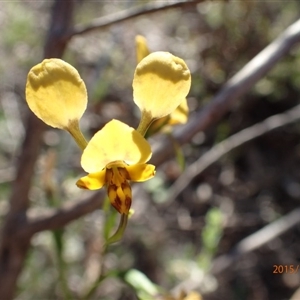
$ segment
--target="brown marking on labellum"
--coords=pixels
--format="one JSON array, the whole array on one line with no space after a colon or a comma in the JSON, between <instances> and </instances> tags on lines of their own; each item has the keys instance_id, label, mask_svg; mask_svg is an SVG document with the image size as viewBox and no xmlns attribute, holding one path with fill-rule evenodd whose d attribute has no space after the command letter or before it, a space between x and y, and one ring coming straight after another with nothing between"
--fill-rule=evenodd
<instances>
[{"instance_id":1,"label":"brown marking on labellum","mask_svg":"<svg viewBox=\"0 0 300 300\"><path fill-rule=\"evenodd\" d=\"M126 197L125 200L125 206L127 210L128 212L131 206L132 201L130 197Z\"/></svg>"}]
</instances>

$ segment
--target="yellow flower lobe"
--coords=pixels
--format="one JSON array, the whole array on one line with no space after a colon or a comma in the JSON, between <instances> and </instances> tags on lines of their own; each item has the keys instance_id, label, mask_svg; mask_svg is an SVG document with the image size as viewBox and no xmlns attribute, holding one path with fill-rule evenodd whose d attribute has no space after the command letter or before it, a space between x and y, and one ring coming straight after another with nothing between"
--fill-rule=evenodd
<instances>
[{"instance_id":1,"label":"yellow flower lobe","mask_svg":"<svg viewBox=\"0 0 300 300\"><path fill-rule=\"evenodd\" d=\"M52 58L50 59L46 59L32 68L28 74L26 86L26 100L30 109L31 109L36 116L50 126L62 129L68 129L71 123L78 122L85 110L87 105L87 93L85 85L77 70L69 64L61 59Z\"/></svg>"},{"instance_id":2,"label":"yellow flower lobe","mask_svg":"<svg viewBox=\"0 0 300 300\"><path fill-rule=\"evenodd\" d=\"M136 68L132 85L133 87L133 99L135 103L139 108L142 114L140 123L137 131L144 135L151 123L155 120L170 114L176 109L185 98L190 90L191 82L191 76L190 71L185 63L182 59L167 52L158 51L150 54L140 61Z\"/></svg>"},{"instance_id":3,"label":"yellow flower lobe","mask_svg":"<svg viewBox=\"0 0 300 300\"><path fill-rule=\"evenodd\" d=\"M134 101L140 109L142 113L147 115L154 119L163 117L169 114L177 108L182 101L187 95L189 91L191 83L191 76L188 67L182 59L167 52L153 52L143 59L137 66L135 71L133 83L134 97Z\"/></svg>"}]
</instances>

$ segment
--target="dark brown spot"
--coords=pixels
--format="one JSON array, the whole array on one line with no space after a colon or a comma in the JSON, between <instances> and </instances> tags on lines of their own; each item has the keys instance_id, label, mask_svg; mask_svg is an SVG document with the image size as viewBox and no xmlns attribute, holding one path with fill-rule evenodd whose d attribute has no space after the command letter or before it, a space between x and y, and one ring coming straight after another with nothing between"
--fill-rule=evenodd
<instances>
[{"instance_id":1,"label":"dark brown spot","mask_svg":"<svg viewBox=\"0 0 300 300\"><path fill-rule=\"evenodd\" d=\"M125 206L127 210L128 212L131 206L132 201L130 197L126 197L125 200Z\"/></svg>"},{"instance_id":2,"label":"dark brown spot","mask_svg":"<svg viewBox=\"0 0 300 300\"><path fill-rule=\"evenodd\" d=\"M118 196L114 199L113 203L112 201L111 203L116 210L120 213L122 213L122 203L119 197Z\"/></svg>"},{"instance_id":3,"label":"dark brown spot","mask_svg":"<svg viewBox=\"0 0 300 300\"><path fill-rule=\"evenodd\" d=\"M120 168L119 166L118 170L121 177L125 179L130 180L130 177L128 172L126 168Z\"/></svg>"},{"instance_id":4,"label":"dark brown spot","mask_svg":"<svg viewBox=\"0 0 300 300\"><path fill-rule=\"evenodd\" d=\"M113 173L112 169L106 169L105 178L106 183L111 185L113 183L112 181L113 177Z\"/></svg>"}]
</instances>

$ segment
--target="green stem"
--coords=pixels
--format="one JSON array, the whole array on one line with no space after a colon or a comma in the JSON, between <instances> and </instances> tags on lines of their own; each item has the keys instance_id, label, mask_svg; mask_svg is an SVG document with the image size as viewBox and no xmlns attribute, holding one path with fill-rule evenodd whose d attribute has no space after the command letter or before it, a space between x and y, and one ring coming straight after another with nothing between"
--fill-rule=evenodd
<instances>
[{"instance_id":1,"label":"green stem","mask_svg":"<svg viewBox=\"0 0 300 300\"><path fill-rule=\"evenodd\" d=\"M107 246L120 240L122 237L126 228L128 219L128 214L122 214L121 217L119 225L117 231L106 241L106 245L104 246L108 247Z\"/></svg>"},{"instance_id":2,"label":"green stem","mask_svg":"<svg viewBox=\"0 0 300 300\"><path fill-rule=\"evenodd\" d=\"M185 168L185 158L182 149L179 144L173 136L171 132L169 132L168 135L174 147L176 156L176 160L181 170L181 172L183 172Z\"/></svg>"},{"instance_id":3,"label":"green stem","mask_svg":"<svg viewBox=\"0 0 300 300\"><path fill-rule=\"evenodd\" d=\"M95 292L101 282L105 279L106 279L106 276L102 276L100 273L100 275L95 282L94 282L92 287L91 288L83 298L85 300L87 300L91 298Z\"/></svg>"},{"instance_id":4,"label":"green stem","mask_svg":"<svg viewBox=\"0 0 300 300\"><path fill-rule=\"evenodd\" d=\"M72 299L68 285L66 277L66 263L65 263L63 255L64 251L64 241L63 237L64 231L63 229L52 230L53 241L54 239L55 250L57 263L58 273L58 282L60 283L63 296L64 299L68 300ZM49 203L51 207L58 207L58 202L53 190L46 190L47 191L46 193Z\"/></svg>"},{"instance_id":5,"label":"green stem","mask_svg":"<svg viewBox=\"0 0 300 300\"><path fill-rule=\"evenodd\" d=\"M141 119L139 124L137 130L142 136L146 136L145 135L149 127L154 120L151 115L152 114L146 111L142 111Z\"/></svg>"},{"instance_id":6,"label":"green stem","mask_svg":"<svg viewBox=\"0 0 300 300\"><path fill-rule=\"evenodd\" d=\"M72 136L82 151L85 149L88 143L85 138L79 127L79 122L77 119L69 122L69 127L65 129L72 135Z\"/></svg>"},{"instance_id":7,"label":"green stem","mask_svg":"<svg viewBox=\"0 0 300 300\"><path fill-rule=\"evenodd\" d=\"M115 277L119 277L120 275L120 271L114 270L110 272L109 271L106 275L102 275L101 272L98 277L90 289L82 299L87 300L91 298L97 289L100 283L101 283L107 278Z\"/></svg>"},{"instance_id":8,"label":"green stem","mask_svg":"<svg viewBox=\"0 0 300 300\"><path fill-rule=\"evenodd\" d=\"M65 269L66 271L66 265L63 256L64 243L63 242L63 232L62 228L57 230L53 230L53 232L52 232L55 244L57 261L58 265L59 279L64 297L67 300L72 299L68 286L66 278Z\"/></svg>"},{"instance_id":9,"label":"green stem","mask_svg":"<svg viewBox=\"0 0 300 300\"><path fill-rule=\"evenodd\" d=\"M118 241L122 238L123 235L126 228L128 219L128 215L122 213L119 225L117 231L109 238L107 240L102 249L101 253L102 257L103 257L106 252L108 245L109 245ZM107 278L112 274L116 274L119 272L114 270L110 275L109 273L105 275L102 274L102 269L103 265L101 265L101 269L100 270L97 278L90 288L86 294L82 299L86 300L91 298L97 289L100 283Z\"/></svg>"}]
</instances>

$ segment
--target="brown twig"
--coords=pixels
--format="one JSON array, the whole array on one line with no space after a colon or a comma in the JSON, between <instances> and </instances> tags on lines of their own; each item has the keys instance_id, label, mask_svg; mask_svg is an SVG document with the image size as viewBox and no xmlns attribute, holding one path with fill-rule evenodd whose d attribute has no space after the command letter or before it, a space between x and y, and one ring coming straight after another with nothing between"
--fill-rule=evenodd
<instances>
[{"instance_id":1,"label":"brown twig","mask_svg":"<svg viewBox=\"0 0 300 300\"><path fill-rule=\"evenodd\" d=\"M295 226L300 223L300 208L297 208L286 215L271 223L245 238L238 243L229 254L226 254L218 257L213 261L213 265L211 273L215 275L220 273L224 271L228 268L233 265L234 262L241 258L241 256L253 251L265 245L271 241L275 238L286 232Z\"/></svg>"},{"instance_id":2,"label":"brown twig","mask_svg":"<svg viewBox=\"0 0 300 300\"><path fill-rule=\"evenodd\" d=\"M155 13L159 11L167 10L177 8L183 8L195 6L197 4L205 0L197 0L189 1L185 0L183 1L178 1L174 3L150 2L146 4L128 9L114 14L98 18L93 20L88 24L80 24L75 26L73 31L69 33L66 39L69 39L76 35L81 35L93 31L97 30L102 29L102 30L110 26L115 24L122 23L125 21L144 15L148 15L152 13Z\"/></svg>"},{"instance_id":3,"label":"brown twig","mask_svg":"<svg viewBox=\"0 0 300 300\"><path fill-rule=\"evenodd\" d=\"M63 55L67 45L68 41L66 37L73 29L73 16L75 1L73 0L63 1L55 0L52 10L51 17L51 21L49 29L47 35L44 47L44 58L61 58Z\"/></svg>"},{"instance_id":4,"label":"brown twig","mask_svg":"<svg viewBox=\"0 0 300 300\"><path fill-rule=\"evenodd\" d=\"M29 118L27 128L27 134L24 140L21 155L20 153L19 164L16 178L12 186L12 193L10 199L10 207L2 228L0 244L0 294L3 299L12 299L15 287L16 281L21 270L30 242L30 236L26 235L19 235L19 229L25 226L27 220L26 213L29 204L28 195L31 182L31 178L34 170L34 166L38 153L44 125L35 118Z\"/></svg>"},{"instance_id":5,"label":"brown twig","mask_svg":"<svg viewBox=\"0 0 300 300\"><path fill-rule=\"evenodd\" d=\"M162 206L167 206L189 185L192 180L224 155L233 149L249 141L280 127L287 125L300 119L300 105L298 105L283 113L272 116L259 123L253 125L231 136L213 147L187 168L177 179L168 191L168 200Z\"/></svg>"},{"instance_id":6,"label":"brown twig","mask_svg":"<svg viewBox=\"0 0 300 300\"><path fill-rule=\"evenodd\" d=\"M32 178L34 171L34 166L39 153L43 133L46 126L33 115L29 113L25 137L22 146L15 180L12 187L12 193L10 199L10 207L1 232L0 247L0 298L7 300L12 299L14 294L16 282L23 265L24 260L30 244L31 235L27 234L20 234L27 223L27 217L26 212L29 205L29 200L28 196ZM66 43L59 38L63 36L70 30L74 1L62 1L56 0L53 7L51 24L47 38L44 53L45 57L59 57L63 54Z\"/></svg>"},{"instance_id":7,"label":"brown twig","mask_svg":"<svg viewBox=\"0 0 300 300\"><path fill-rule=\"evenodd\" d=\"M45 213L35 210L31 210L27 226L23 228L23 234L28 235L32 235L35 233L45 230L53 230L58 229L63 227L72 221L76 220L83 216L96 210L101 208L103 204L105 194L103 190L92 193L92 195L87 198L68 202L61 207L56 209L47 209Z\"/></svg>"}]
</instances>

